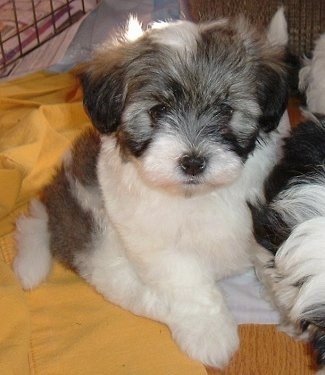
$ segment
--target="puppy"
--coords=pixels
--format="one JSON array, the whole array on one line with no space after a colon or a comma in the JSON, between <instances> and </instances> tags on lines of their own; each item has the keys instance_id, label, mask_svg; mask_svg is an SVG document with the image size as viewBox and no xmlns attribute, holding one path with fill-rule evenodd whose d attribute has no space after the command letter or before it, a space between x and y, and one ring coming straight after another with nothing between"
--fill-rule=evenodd
<instances>
[{"instance_id":1,"label":"puppy","mask_svg":"<svg viewBox=\"0 0 325 375\"><path fill-rule=\"evenodd\" d=\"M17 224L18 253L13 267L25 290L33 288L46 278L50 270L53 256L76 271L109 300L137 314L158 320L168 325L176 342L189 356L213 367L225 367L238 345L237 328L215 281L251 267L249 252L252 240L252 219L245 200L262 192L263 180L276 162L282 138L289 132L286 113L287 89L284 47L281 42L277 45L272 26L267 35L261 35L242 18L234 20L225 19L197 25L187 21L156 24L144 32L135 20L131 20L125 36L103 46L79 73L84 92L84 105L95 128L82 136L66 156L54 179L43 191L40 199L31 203L29 216L20 218ZM283 12L276 15L283 22Z\"/></svg>"},{"instance_id":2,"label":"puppy","mask_svg":"<svg viewBox=\"0 0 325 375\"><path fill-rule=\"evenodd\" d=\"M283 158L275 167L265 182L265 201L251 205L256 240L266 251L259 249L257 253L258 275L264 282L272 298L282 315L282 323L290 333L309 339L315 352L317 365L324 368L325 364L325 202L325 84L325 40L323 35L316 45L313 57L300 72L300 87L306 87L307 110L318 110L319 114L304 113L309 117L295 128L285 142Z\"/></svg>"}]
</instances>

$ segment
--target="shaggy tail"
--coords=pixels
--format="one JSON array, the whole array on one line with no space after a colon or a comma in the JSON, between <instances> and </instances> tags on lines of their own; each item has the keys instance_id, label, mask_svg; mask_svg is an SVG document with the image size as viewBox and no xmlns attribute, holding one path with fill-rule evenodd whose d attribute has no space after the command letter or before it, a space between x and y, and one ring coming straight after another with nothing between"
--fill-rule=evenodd
<instances>
[{"instance_id":1,"label":"shaggy tail","mask_svg":"<svg viewBox=\"0 0 325 375\"><path fill-rule=\"evenodd\" d=\"M325 292L325 217L315 217L296 226L287 241L281 246L274 259L274 278L273 289L281 306L286 310L290 320L300 326L301 330L308 333L315 356L317 364L325 370L325 304L324 300Z\"/></svg>"},{"instance_id":2,"label":"shaggy tail","mask_svg":"<svg viewBox=\"0 0 325 375\"><path fill-rule=\"evenodd\" d=\"M17 222L16 240L18 251L13 265L14 271L18 278L19 278L24 289L31 289L35 287L45 280L51 269L53 260L50 250L50 238L48 230L48 215L45 207L39 200L33 200L30 205L30 211L29 216L22 216Z\"/></svg>"}]
</instances>

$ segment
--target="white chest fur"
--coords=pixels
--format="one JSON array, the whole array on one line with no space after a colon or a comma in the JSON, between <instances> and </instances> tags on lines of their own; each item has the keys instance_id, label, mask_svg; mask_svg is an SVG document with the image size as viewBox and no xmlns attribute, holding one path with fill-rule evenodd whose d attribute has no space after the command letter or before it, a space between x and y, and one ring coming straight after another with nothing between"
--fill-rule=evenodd
<instances>
[{"instance_id":1,"label":"white chest fur","mask_svg":"<svg viewBox=\"0 0 325 375\"><path fill-rule=\"evenodd\" d=\"M117 150L112 139L104 140L102 151L99 160L99 177L108 216L123 243L127 256L142 267L149 256L156 252L176 252L194 256L201 264L217 278L221 278L244 269L250 265L248 253L251 235L250 216L244 196L236 184L232 187L224 188L200 195L195 195L191 197L170 194L161 189L154 189L146 185L139 176L132 162L122 163Z\"/></svg>"}]
</instances>

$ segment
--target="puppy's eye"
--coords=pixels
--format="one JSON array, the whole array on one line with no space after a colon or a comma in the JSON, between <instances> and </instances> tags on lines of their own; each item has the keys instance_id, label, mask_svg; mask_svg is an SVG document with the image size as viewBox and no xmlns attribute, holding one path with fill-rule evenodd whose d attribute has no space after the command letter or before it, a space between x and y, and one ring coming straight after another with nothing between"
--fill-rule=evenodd
<instances>
[{"instance_id":1,"label":"puppy's eye","mask_svg":"<svg viewBox=\"0 0 325 375\"><path fill-rule=\"evenodd\" d=\"M149 110L149 114L151 118L153 121L157 121L158 119L162 117L162 115L166 113L167 109L167 107L166 106L162 104L157 104L159 105L156 105Z\"/></svg>"},{"instance_id":2,"label":"puppy's eye","mask_svg":"<svg viewBox=\"0 0 325 375\"><path fill-rule=\"evenodd\" d=\"M224 115L231 117L234 111L234 110L230 105L226 103L222 103L220 106L220 112L223 116Z\"/></svg>"}]
</instances>

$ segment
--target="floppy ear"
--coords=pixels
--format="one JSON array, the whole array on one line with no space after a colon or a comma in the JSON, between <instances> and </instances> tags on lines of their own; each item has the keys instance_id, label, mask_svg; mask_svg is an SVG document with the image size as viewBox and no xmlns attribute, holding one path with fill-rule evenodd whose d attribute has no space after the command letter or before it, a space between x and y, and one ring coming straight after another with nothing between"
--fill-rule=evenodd
<instances>
[{"instance_id":1,"label":"floppy ear","mask_svg":"<svg viewBox=\"0 0 325 375\"><path fill-rule=\"evenodd\" d=\"M127 57L131 53L127 51L131 44L143 35L141 24L135 17L130 16L125 28L119 36L115 39L113 43L109 43L100 50L97 53L93 60L77 69L77 75L79 76L83 89L84 97L83 102L86 110L94 125L100 132L109 134L115 131L120 123L123 110L127 87L126 80L126 71L128 63Z\"/></svg>"},{"instance_id":2,"label":"floppy ear","mask_svg":"<svg viewBox=\"0 0 325 375\"><path fill-rule=\"evenodd\" d=\"M288 98L288 79L286 69L280 65L279 67L274 64L263 64L259 67L257 77L258 83L257 94L260 107L262 111L262 114L259 120L260 127L266 132L269 132L275 129L278 125L283 114L287 108Z\"/></svg>"},{"instance_id":3,"label":"floppy ear","mask_svg":"<svg viewBox=\"0 0 325 375\"><path fill-rule=\"evenodd\" d=\"M126 67L128 63L127 56L130 55L130 50L127 54L128 47L143 35L141 23L134 17L130 16L125 28L123 29L121 34L116 36L112 41L105 44L98 50L93 60L80 66L75 70L81 82L84 95L84 106L95 127L102 133L110 134L116 130L121 120L121 116L123 111L127 85L125 75Z\"/></svg>"},{"instance_id":4,"label":"floppy ear","mask_svg":"<svg viewBox=\"0 0 325 375\"><path fill-rule=\"evenodd\" d=\"M280 7L274 15L269 25L267 33L267 39L269 43L270 55L266 56L264 61L259 68L257 76L258 84L258 98L260 106L262 110L262 115L259 122L262 129L267 132L271 131L276 128L287 106L288 96L288 67L286 63L287 59L287 49L288 37L287 22L284 13L284 8Z\"/></svg>"},{"instance_id":5,"label":"floppy ear","mask_svg":"<svg viewBox=\"0 0 325 375\"><path fill-rule=\"evenodd\" d=\"M100 72L96 71L96 63L91 62L86 70L85 68L78 74L82 85L84 97L83 101L86 111L91 119L94 126L102 133L108 134L114 132L117 128L120 122L124 104L124 96L125 86L123 68L115 66L110 66L107 70L102 67Z\"/></svg>"}]
</instances>

